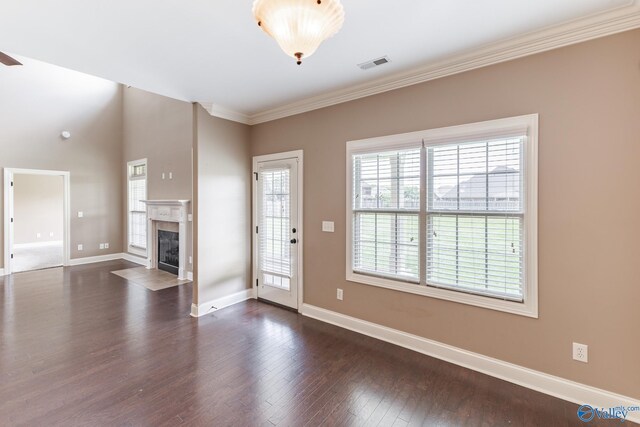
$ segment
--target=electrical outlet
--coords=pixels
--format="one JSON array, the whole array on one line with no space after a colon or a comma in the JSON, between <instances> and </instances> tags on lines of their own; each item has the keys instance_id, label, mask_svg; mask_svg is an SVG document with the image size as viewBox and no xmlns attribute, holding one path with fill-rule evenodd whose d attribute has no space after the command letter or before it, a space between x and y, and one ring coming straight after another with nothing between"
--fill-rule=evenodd
<instances>
[{"instance_id":1,"label":"electrical outlet","mask_svg":"<svg viewBox=\"0 0 640 427\"><path fill-rule=\"evenodd\" d=\"M102 243L99 244L99 249L105 249L105 245Z\"/></svg>"},{"instance_id":2,"label":"electrical outlet","mask_svg":"<svg viewBox=\"0 0 640 427\"><path fill-rule=\"evenodd\" d=\"M82 244L78 244L77 246L77 250L79 251L83 251L83 246Z\"/></svg>"},{"instance_id":3,"label":"electrical outlet","mask_svg":"<svg viewBox=\"0 0 640 427\"><path fill-rule=\"evenodd\" d=\"M105 249L109 249L109 243L105 243L104 246Z\"/></svg>"},{"instance_id":4,"label":"electrical outlet","mask_svg":"<svg viewBox=\"0 0 640 427\"><path fill-rule=\"evenodd\" d=\"M339 289L338 287L337 292L337 299L342 301L343 299L343 289Z\"/></svg>"},{"instance_id":5,"label":"electrical outlet","mask_svg":"<svg viewBox=\"0 0 640 427\"><path fill-rule=\"evenodd\" d=\"M172 172L169 172L169 180L172 180L173 179L173 175Z\"/></svg>"},{"instance_id":6,"label":"electrical outlet","mask_svg":"<svg viewBox=\"0 0 640 427\"><path fill-rule=\"evenodd\" d=\"M78 211L78 212L77 214L78 218L83 218L83 211Z\"/></svg>"},{"instance_id":7,"label":"electrical outlet","mask_svg":"<svg viewBox=\"0 0 640 427\"><path fill-rule=\"evenodd\" d=\"M573 346L573 358L574 360L586 363L588 362L588 345L576 343L574 341Z\"/></svg>"},{"instance_id":8,"label":"electrical outlet","mask_svg":"<svg viewBox=\"0 0 640 427\"><path fill-rule=\"evenodd\" d=\"M54 237L54 232L50 232L49 235L49 237Z\"/></svg>"},{"instance_id":9,"label":"electrical outlet","mask_svg":"<svg viewBox=\"0 0 640 427\"><path fill-rule=\"evenodd\" d=\"M41 238L41 233L37 233L36 236L38 239Z\"/></svg>"}]
</instances>

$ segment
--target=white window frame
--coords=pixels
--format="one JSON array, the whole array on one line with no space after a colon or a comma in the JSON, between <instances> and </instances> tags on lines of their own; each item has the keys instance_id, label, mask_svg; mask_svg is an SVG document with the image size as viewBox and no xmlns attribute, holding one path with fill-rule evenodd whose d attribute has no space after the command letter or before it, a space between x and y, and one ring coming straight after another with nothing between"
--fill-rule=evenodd
<instances>
[{"instance_id":1,"label":"white window frame","mask_svg":"<svg viewBox=\"0 0 640 427\"><path fill-rule=\"evenodd\" d=\"M501 311L534 318L538 318L538 145L538 113L521 116L462 125L353 141L348 141L346 145L346 166L347 171L346 188L346 280L429 297ZM421 281L419 285L396 280L357 273L353 271L353 155L365 153L415 148L466 141L505 135L515 131L526 132L524 147L524 162L522 166L524 175L524 265L523 302L508 300L499 298L428 286L425 281L426 271L426 226L421 218L420 245L420 271ZM421 217L426 217L426 186L421 182Z\"/></svg>"},{"instance_id":2,"label":"white window frame","mask_svg":"<svg viewBox=\"0 0 640 427\"><path fill-rule=\"evenodd\" d=\"M129 191L131 178L131 171L133 167L145 164L145 194L148 199L148 179L149 175L147 158L136 160L127 162L127 216L127 236L126 234L128 252L139 256L146 257L149 248L144 249L136 246L131 245L130 238L131 219L130 218L130 196ZM147 242L149 237L147 236Z\"/></svg>"}]
</instances>

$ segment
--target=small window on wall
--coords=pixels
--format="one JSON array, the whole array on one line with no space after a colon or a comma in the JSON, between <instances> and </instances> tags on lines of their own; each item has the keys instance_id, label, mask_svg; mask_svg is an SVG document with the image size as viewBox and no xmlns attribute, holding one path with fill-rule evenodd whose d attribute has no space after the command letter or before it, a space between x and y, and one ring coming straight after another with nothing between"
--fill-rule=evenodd
<instances>
[{"instance_id":1,"label":"small window on wall","mask_svg":"<svg viewBox=\"0 0 640 427\"><path fill-rule=\"evenodd\" d=\"M128 245L131 252L138 253L142 255L146 254L147 244L147 222L146 205L142 201L147 199L147 161L144 159L128 163Z\"/></svg>"},{"instance_id":2,"label":"small window on wall","mask_svg":"<svg viewBox=\"0 0 640 427\"><path fill-rule=\"evenodd\" d=\"M347 144L348 207L347 216L347 280L533 317L537 316L537 114L351 142Z\"/></svg>"}]
</instances>

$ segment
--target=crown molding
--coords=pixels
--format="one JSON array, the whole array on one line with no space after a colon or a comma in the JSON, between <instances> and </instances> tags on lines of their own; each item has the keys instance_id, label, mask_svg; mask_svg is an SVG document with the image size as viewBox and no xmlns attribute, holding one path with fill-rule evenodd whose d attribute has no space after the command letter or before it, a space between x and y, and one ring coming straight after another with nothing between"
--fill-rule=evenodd
<instances>
[{"instance_id":1,"label":"crown molding","mask_svg":"<svg viewBox=\"0 0 640 427\"><path fill-rule=\"evenodd\" d=\"M595 14L491 44L434 62L410 71L400 73L340 90L334 91L249 115L236 112L216 105L202 103L203 107L212 115L250 125L254 125L390 91L484 67L614 34L638 28L640 27L640 6L637 0L630 0L628 4L612 10Z\"/></svg>"},{"instance_id":2,"label":"crown molding","mask_svg":"<svg viewBox=\"0 0 640 427\"><path fill-rule=\"evenodd\" d=\"M199 104L212 116L233 121L245 124L252 124L248 115L239 112L211 103L200 102Z\"/></svg>"}]
</instances>

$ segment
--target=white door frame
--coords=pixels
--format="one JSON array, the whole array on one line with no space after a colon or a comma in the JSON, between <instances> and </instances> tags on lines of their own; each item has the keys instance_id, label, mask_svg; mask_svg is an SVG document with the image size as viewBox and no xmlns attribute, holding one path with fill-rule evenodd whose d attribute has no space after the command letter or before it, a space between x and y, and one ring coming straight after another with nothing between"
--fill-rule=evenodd
<instances>
[{"instance_id":1,"label":"white door frame","mask_svg":"<svg viewBox=\"0 0 640 427\"><path fill-rule=\"evenodd\" d=\"M11 250L13 246L13 228L11 225L11 218L13 217L14 201L12 184L14 175L17 174L59 176L63 177L64 196L63 211L63 265L67 267L70 263L70 171L64 171L10 168L4 168L4 272L5 275L11 274L12 270Z\"/></svg>"},{"instance_id":2,"label":"white door frame","mask_svg":"<svg viewBox=\"0 0 640 427\"><path fill-rule=\"evenodd\" d=\"M303 303L303 253L304 241L303 192L303 149L294 151L258 156L253 157L252 198L252 259L253 268L252 281L257 299L258 293L257 282L259 269L258 262L258 240L256 237L256 228L259 224L257 196L258 184L255 178L258 171L258 163L262 162L294 159L298 159L297 188L297 211L298 221L297 228L298 242L295 246L298 258L297 267L298 284L297 282L298 311L301 311Z\"/></svg>"}]
</instances>

